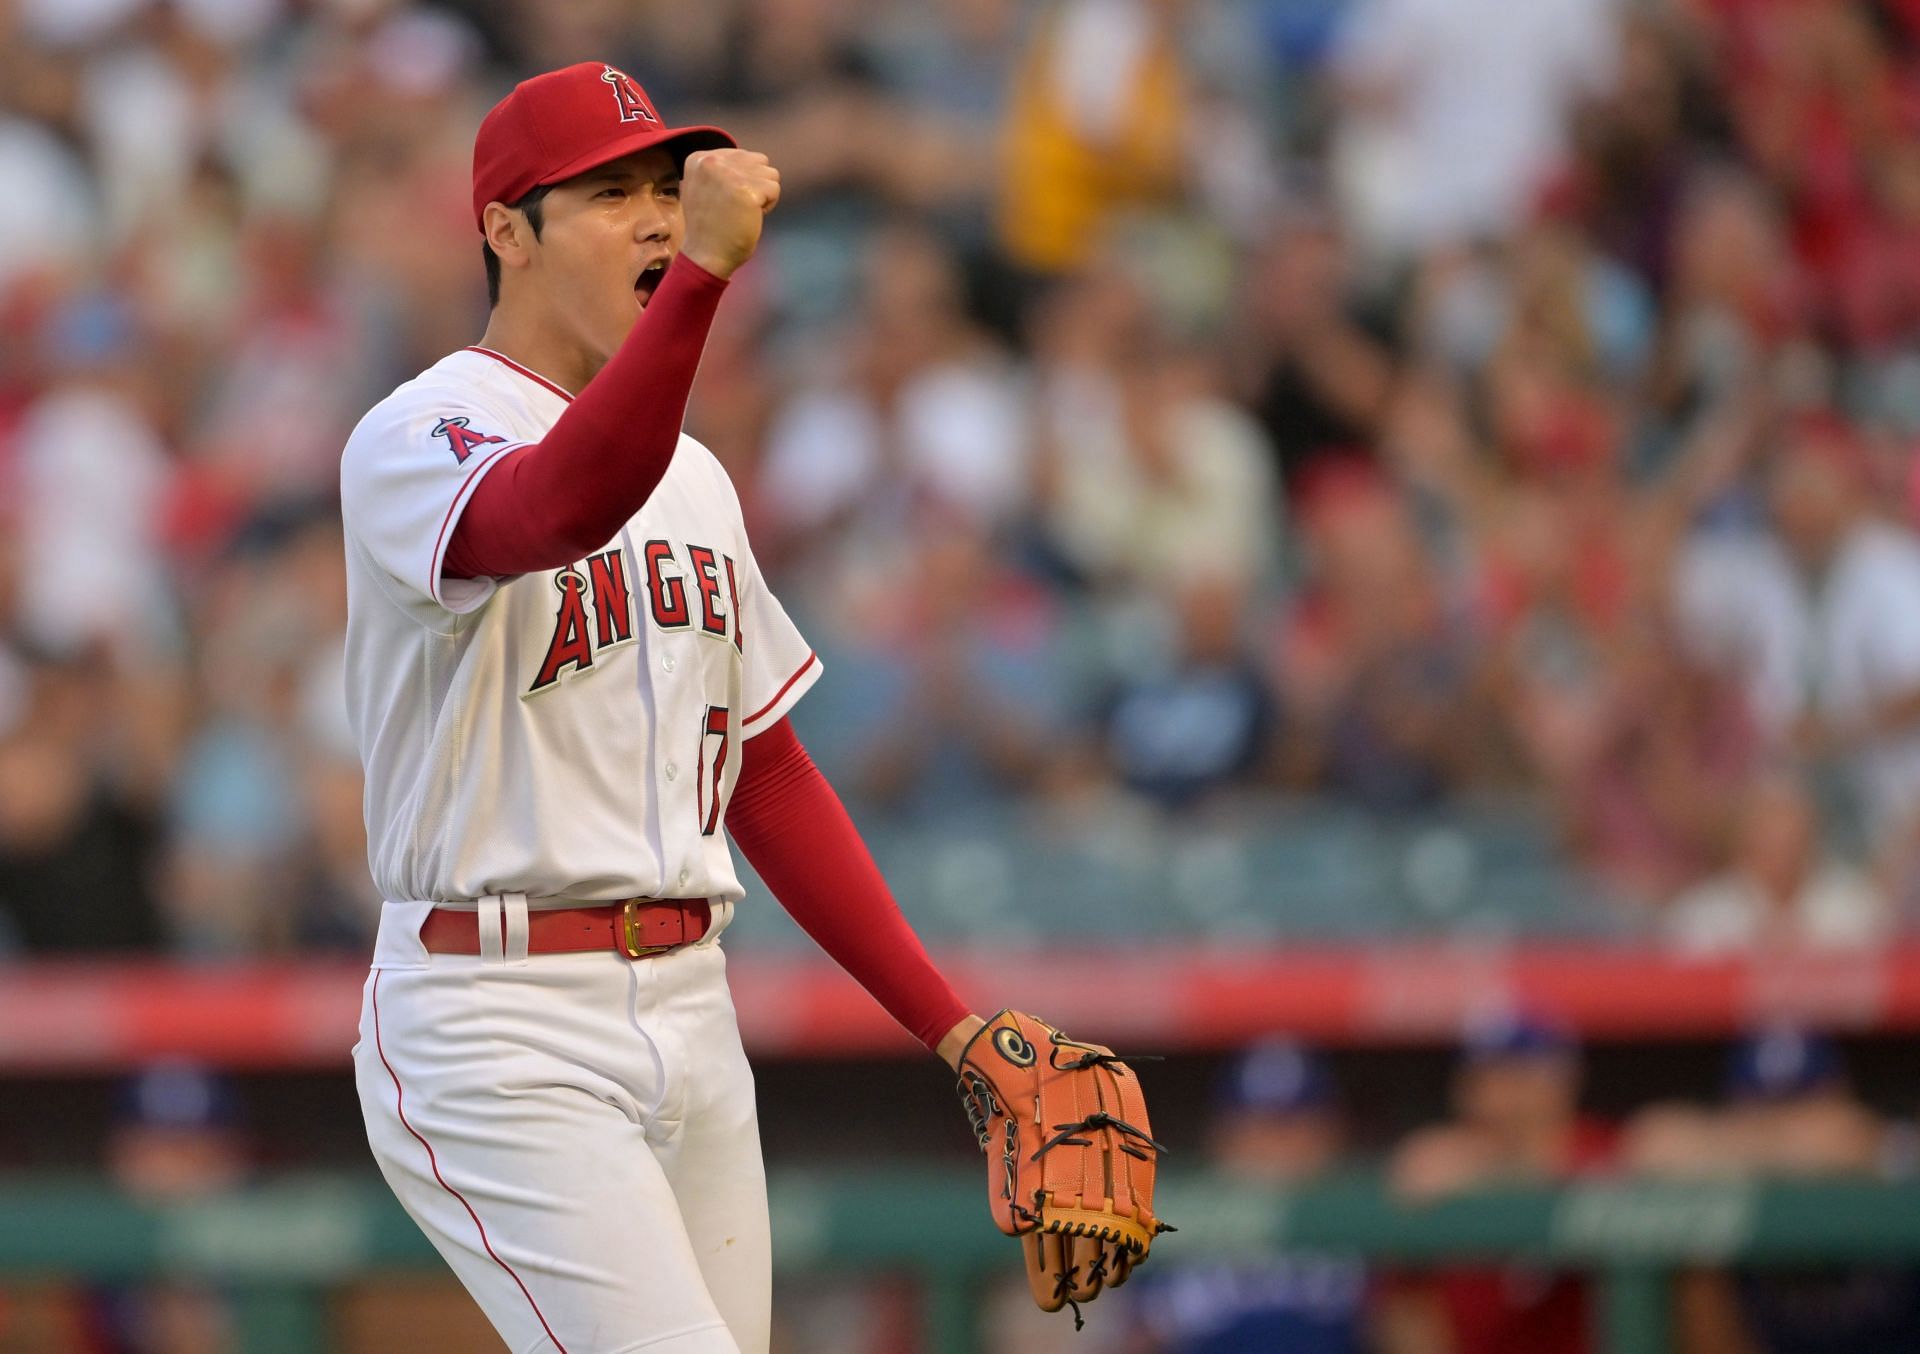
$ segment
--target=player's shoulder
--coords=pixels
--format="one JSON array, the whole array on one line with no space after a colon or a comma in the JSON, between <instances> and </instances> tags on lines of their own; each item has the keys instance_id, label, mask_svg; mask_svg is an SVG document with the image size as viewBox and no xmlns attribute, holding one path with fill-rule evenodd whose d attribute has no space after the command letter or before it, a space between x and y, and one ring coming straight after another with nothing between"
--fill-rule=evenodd
<instances>
[{"instance_id":1,"label":"player's shoulder","mask_svg":"<svg viewBox=\"0 0 1920 1354\"><path fill-rule=\"evenodd\" d=\"M421 416L443 409L459 412L479 412L504 418L510 415L510 402L492 363L469 349L451 354L395 388L363 414L349 439L350 444L410 423Z\"/></svg>"},{"instance_id":2,"label":"player's shoulder","mask_svg":"<svg viewBox=\"0 0 1920 1354\"><path fill-rule=\"evenodd\" d=\"M372 406L357 422L345 442L342 458L342 481L351 481L357 474L372 473L409 448L448 449L456 463L464 463L469 453L480 446L521 441L532 435L526 414L491 370L493 363L469 350L452 354L402 384Z\"/></svg>"},{"instance_id":3,"label":"player's shoulder","mask_svg":"<svg viewBox=\"0 0 1920 1354\"><path fill-rule=\"evenodd\" d=\"M676 450L672 470L687 477L690 483L697 484L718 495L736 516L740 510L737 490L723 462L705 444L682 432Z\"/></svg>"},{"instance_id":4,"label":"player's shoulder","mask_svg":"<svg viewBox=\"0 0 1920 1354\"><path fill-rule=\"evenodd\" d=\"M475 468L476 458L491 460L498 451L538 437L540 428L488 372L493 362L472 352L454 353L397 387L360 417L343 446L339 473L343 512L350 523L375 503L387 501L403 482L413 492L443 493L439 477L421 473L435 465L458 480Z\"/></svg>"}]
</instances>

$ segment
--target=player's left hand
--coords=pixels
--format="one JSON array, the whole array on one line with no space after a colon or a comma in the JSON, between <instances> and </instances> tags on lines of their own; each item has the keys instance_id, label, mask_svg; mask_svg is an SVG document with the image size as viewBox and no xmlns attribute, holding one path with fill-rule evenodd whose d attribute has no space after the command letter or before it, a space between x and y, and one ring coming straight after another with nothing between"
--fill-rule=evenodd
<instances>
[{"instance_id":1,"label":"player's left hand","mask_svg":"<svg viewBox=\"0 0 1920 1354\"><path fill-rule=\"evenodd\" d=\"M958 1059L959 1093L987 1160L989 1209L1002 1232L1022 1238L1030 1286L1038 1306L1051 1312L1073 1303L1078 1326L1078 1305L1125 1281L1160 1232L1174 1230L1154 1216L1152 1199L1157 1157L1165 1149L1153 1139L1137 1075L1104 1047L1076 1042L1031 1015L1003 1009L970 1038Z\"/></svg>"}]
</instances>

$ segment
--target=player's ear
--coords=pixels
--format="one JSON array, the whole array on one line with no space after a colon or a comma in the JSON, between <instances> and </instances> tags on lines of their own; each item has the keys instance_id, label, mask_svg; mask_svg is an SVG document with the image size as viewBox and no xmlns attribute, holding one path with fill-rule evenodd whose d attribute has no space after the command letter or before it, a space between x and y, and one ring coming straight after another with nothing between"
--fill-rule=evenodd
<instances>
[{"instance_id":1,"label":"player's ear","mask_svg":"<svg viewBox=\"0 0 1920 1354\"><path fill-rule=\"evenodd\" d=\"M499 258L503 267L514 268L525 266L531 246L536 238L524 213L496 201L488 203L483 212L483 227L485 240Z\"/></svg>"}]
</instances>

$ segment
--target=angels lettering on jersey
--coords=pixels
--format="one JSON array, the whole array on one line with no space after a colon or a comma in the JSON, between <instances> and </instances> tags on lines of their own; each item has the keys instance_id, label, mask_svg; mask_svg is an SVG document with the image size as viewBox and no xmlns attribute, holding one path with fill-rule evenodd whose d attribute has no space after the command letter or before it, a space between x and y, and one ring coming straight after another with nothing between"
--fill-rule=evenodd
<instances>
[{"instance_id":1,"label":"angels lettering on jersey","mask_svg":"<svg viewBox=\"0 0 1920 1354\"><path fill-rule=\"evenodd\" d=\"M636 575L624 546L612 548L552 574L557 594L553 631L537 674L523 697L553 688L566 675L591 670L598 655L634 640L636 605L644 608L658 631L695 631L730 645L744 657L738 565L732 556L703 545L656 539L645 542L638 575L643 581L644 598L636 598L628 580Z\"/></svg>"}]
</instances>

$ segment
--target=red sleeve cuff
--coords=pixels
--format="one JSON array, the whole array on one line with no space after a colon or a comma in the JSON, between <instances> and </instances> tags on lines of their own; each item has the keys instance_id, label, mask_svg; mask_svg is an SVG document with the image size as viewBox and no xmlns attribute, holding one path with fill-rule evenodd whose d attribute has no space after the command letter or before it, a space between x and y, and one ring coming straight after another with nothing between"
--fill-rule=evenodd
<instances>
[{"instance_id":1,"label":"red sleeve cuff","mask_svg":"<svg viewBox=\"0 0 1920 1354\"><path fill-rule=\"evenodd\" d=\"M729 284L729 279L722 278L682 252L676 256L668 270L669 277L677 271L686 274L689 282L716 292L724 290ZM663 277L662 286L667 280Z\"/></svg>"}]
</instances>

